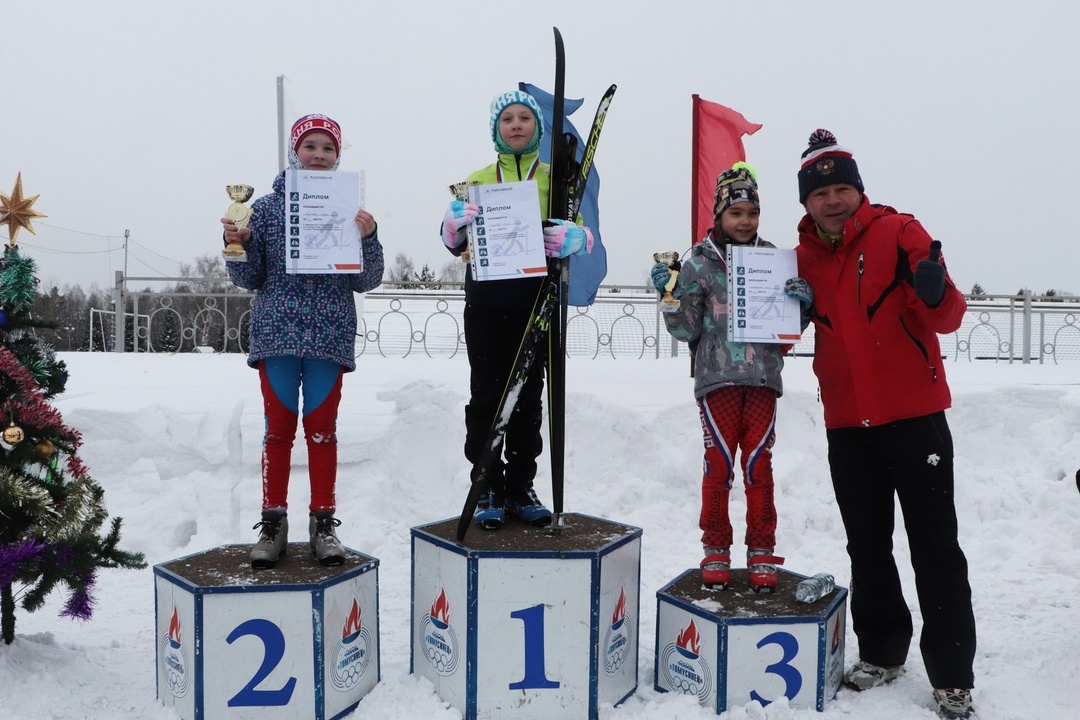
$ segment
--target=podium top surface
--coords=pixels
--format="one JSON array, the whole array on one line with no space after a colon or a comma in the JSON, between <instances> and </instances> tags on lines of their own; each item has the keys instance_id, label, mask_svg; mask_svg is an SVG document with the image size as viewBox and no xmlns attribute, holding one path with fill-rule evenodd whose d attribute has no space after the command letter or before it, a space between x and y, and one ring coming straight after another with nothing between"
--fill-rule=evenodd
<instances>
[{"instance_id":1,"label":"podium top surface","mask_svg":"<svg viewBox=\"0 0 1080 720\"><path fill-rule=\"evenodd\" d=\"M731 569L732 580L727 589L707 588L702 584L701 570L695 568L686 571L658 591L657 596L665 596L701 611L725 618L744 619L757 619L807 617L817 617L828 614L838 600L846 596L846 589L838 587L814 603L803 603L795 599L795 587L806 577L778 568L778 582L774 593L754 593L749 587L748 569Z\"/></svg>"},{"instance_id":2,"label":"podium top surface","mask_svg":"<svg viewBox=\"0 0 1080 720\"><path fill-rule=\"evenodd\" d=\"M290 543L285 554L273 568L255 570L251 568L249 555L252 546L248 544L222 546L159 564L154 566L155 575L171 575L198 588L265 589L279 589L283 586L305 587L317 585L333 584L337 580L366 572L378 566L378 560L349 549L342 565L330 567L321 566L311 553L308 543Z\"/></svg>"},{"instance_id":3,"label":"podium top surface","mask_svg":"<svg viewBox=\"0 0 1080 720\"><path fill-rule=\"evenodd\" d=\"M461 544L456 541L458 517L413 528L412 535L425 535L449 547L486 554L499 554L503 553L552 555L594 553L641 535L641 529L628 525L577 513L565 513L560 516L560 527L535 527L509 515L500 530L489 531L472 524Z\"/></svg>"}]
</instances>

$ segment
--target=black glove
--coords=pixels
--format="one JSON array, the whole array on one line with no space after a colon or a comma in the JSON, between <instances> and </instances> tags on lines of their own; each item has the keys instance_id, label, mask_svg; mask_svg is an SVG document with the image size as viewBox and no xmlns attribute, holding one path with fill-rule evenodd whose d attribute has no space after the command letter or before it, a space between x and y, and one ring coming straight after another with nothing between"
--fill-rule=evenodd
<instances>
[{"instance_id":1,"label":"black glove","mask_svg":"<svg viewBox=\"0 0 1080 720\"><path fill-rule=\"evenodd\" d=\"M942 300L946 288L945 267L939 262L941 245L938 240L931 243L929 258L918 262L916 268L913 280L914 292L916 296L921 299L931 308L937 307Z\"/></svg>"}]
</instances>

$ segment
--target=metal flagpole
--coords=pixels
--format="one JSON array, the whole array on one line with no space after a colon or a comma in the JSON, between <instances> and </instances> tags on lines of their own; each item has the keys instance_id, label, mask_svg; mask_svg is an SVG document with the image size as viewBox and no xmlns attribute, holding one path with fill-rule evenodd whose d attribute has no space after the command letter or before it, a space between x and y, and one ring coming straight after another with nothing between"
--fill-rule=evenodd
<instances>
[{"instance_id":1,"label":"metal flagpole","mask_svg":"<svg viewBox=\"0 0 1080 720\"><path fill-rule=\"evenodd\" d=\"M277 78L277 116L278 138L278 144L279 172L283 171L286 167L285 150L285 129L284 106L284 76L280 74Z\"/></svg>"}]
</instances>

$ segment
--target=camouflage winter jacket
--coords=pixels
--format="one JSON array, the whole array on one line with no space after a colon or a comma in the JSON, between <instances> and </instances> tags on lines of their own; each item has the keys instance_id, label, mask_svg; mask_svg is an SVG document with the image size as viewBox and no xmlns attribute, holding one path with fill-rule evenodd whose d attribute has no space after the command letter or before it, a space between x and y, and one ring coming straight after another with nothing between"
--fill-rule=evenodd
<instances>
[{"instance_id":1,"label":"camouflage winter jacket","mask_svg":"<svg viewBox=\"0 0 1080 720\"><path fill-rule=\"evenodd\" d=\"M727 308L728 296L726 265L708 243L703 242L694 246L691 257L682 263L676 286L682 290L679 311L663 314L667 329L673 338L690 343L695 359L695 397L700 398L718 387L736 385L768 387L782 395L783 346L775 344L727 342ZM776 247L761 240L762 247Z\"/></svg>"}]
</instances>

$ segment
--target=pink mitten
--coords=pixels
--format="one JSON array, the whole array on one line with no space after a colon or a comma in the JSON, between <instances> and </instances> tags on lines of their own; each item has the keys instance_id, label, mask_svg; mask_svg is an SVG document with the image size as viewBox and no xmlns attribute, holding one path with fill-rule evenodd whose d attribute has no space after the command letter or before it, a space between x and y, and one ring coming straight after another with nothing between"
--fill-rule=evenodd
<instances>
[{"instance_id":1,"label":"pink mitten","mask_svg":"<svg viewBox=\"0 0 1080 720\"><path fill-rule=\"evenodd\" d=\"M545 254L549 257L565 258L573 254L583 255L592 251L593 239L590 229L565 220L554 220L549 221L555 224L551 227L545 227L543 231L545 248Z\"/></svg>"},{"instance_id":2,"label":"pink mitten","mask_svg":"<svg viewBox=\"0 0 1080 720\"><path fill-rule=\"evenodd\" d=\"M478 205L456 200L450 203L443 220L442 229L442 236L444 244L451 249L459 247L466 239L465 233L461 232L475 219L479 212Z\"/></svg>"}]
</instances>

